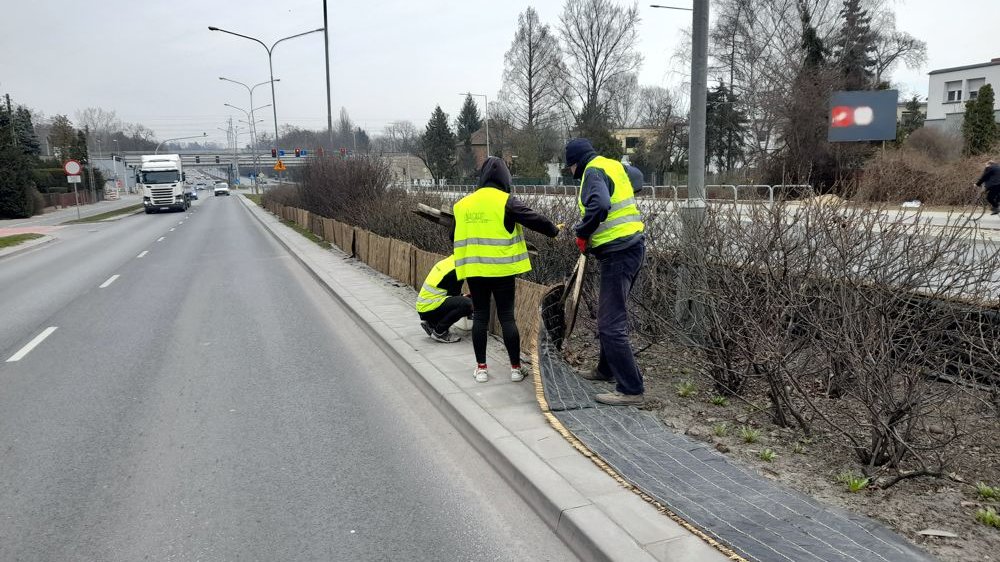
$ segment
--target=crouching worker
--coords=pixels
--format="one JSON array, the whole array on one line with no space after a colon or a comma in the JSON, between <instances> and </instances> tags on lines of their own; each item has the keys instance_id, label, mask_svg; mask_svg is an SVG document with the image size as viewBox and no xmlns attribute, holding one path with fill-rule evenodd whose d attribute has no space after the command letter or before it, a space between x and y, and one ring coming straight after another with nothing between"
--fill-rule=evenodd
<instances>
[{"instance_id":1,"label":"crouching worker","mask_svg":"<svg viewBox=\"0 0 1000 562\"><path fill-rule=\"evenodd\" d=\"M457 279L454 256L449 256L434 265L423 284L416 302L416 309L421 320L421 327L433 340L443 343L452 343L459 342L461 338L450 334L450 327L462 318L471 315L473 311L472 300L461 293L463 283Z\"/></svg>"}]
</instances>

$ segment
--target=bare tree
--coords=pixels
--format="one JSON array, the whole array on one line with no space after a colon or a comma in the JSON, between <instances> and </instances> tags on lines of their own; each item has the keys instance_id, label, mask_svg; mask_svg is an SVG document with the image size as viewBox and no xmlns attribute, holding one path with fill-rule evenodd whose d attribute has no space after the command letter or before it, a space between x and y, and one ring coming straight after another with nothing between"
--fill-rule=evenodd
<instances>
[{"instance_id":1,"label":"bare tree","mask_svg":"<svg viewBox=\"0 0 1000 562\"><path fill-rule=\"evenodd\" d=\"M601 105L611 99L608 90L612 83L621 76L636 72L641 65L642 56L637 52L639 15L637 3L625 8L609 0L567 0L560 18L560 33L564 46L567 70L566 74L567 84L573 100L569 100L577 107L606 109Z\"/></svg>"},{"instance_id":2,"label":"bare tree","mask_svg":"<svg viewBox=\"0 0 1000 562\"><path fill-rule=\"evenodd\" d=\"M605 94L606 98L603 103L606 108L612 126L616 128L634 127L638 121L638 114L640 89L636 73L620 74L609 81L609 85Z\"/></svg>"},{"instance_id":3,"label":"bare tree","mask_svg":"<svg viewBox=\"0 0 1000 562\"><path fill-rule=\"evenodd\" d=\"M895 15L887 10L873 14L873 27L877 32L873 55L874 61L875 83L879 84L888 79L887 76L900 62L910 69L916 69L927 62L927 47L926 42L917 39L908 33L897 30L895 24Z\"/></svg>"},{"instance_id":4,"label":"bare tree","mask_svg":"<svg viewBox=\"0 0 1000 562\"><path fill-rule=\"evenodd\" d=\"M537 12L530 6L518 17L518 28L510 48L505 56L504 86L501 97L514 123L520 128L534 128L548 126L554 118L558 107L563 101L565 84L563 77L564 70L558 41L548 25L540 23Z\"/></svg>"},{"instance_id":5,"label":"bare tree","mask_svg":"<svg viewBox=\"0 0 1000 562\"><path fill-rule=\"evenodd\" d=\"M104 143L106 151L111 150L111 147L107 146L114 134L123 131L124 127L123 123L114 110L107 110L97 107L91 107L76 111L76 119L79 126L90 131L91 137L95 140Z\"/></svg>"}]
</instances>

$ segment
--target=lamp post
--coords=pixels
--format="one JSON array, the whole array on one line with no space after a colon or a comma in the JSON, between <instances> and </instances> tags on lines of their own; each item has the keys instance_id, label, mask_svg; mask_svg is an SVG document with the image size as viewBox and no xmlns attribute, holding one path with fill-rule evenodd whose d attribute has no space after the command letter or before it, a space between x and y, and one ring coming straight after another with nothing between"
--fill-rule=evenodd
<instances>
[{"instance_id":1,"label":"lamp post","mask_svg":"<svg viewBox=\"0 0 1000 562\"><path fill-rule=\"evenodd\" d=\"M688 198L681 210L684 240L689 251L686 260L691 264L680 269L678 284L678 299L675 306L675 314L679 320L692 326L694 339L698 340L702 338L703 308L696 296L697 292L704 289L706 282L704 275L701 231L705 213L705 161L706 139L708 41L709 21L709 0L693 0L693 9L653 5L650 7L692 11L692 52L689 136L689 153Z\"/></svg>"},{"instance_id":2,"label":"lamp post","mask_svg":"<svg viewBox=\"0 0 1000 562\"><path fill-rule=\"evenodd\" d=\"M253 117L253 111L267 106L261 106L261 108L254 108L253 103L253 90L262 85L279 81L281 79L274 79L256 84L251 87L243 83L223 77L219 77L219 80L229 82L243 86L248 90L250 101L250 112L248 116L253 154L254 169L255 173L254 182L256 188L256 175L259 174L259 158L257 153L258 149L255 130L257 121Z\"/></svg>"},{"instance_id":3,"label":"lamp post","mask_svg":"<svg viewBox=\"0 0 1000 562\"><path fill-rule=\"evenodd\" d=\"M249 111L231 104L225 102L224 106L239 110L247 116L247 123L249 127L250 141L253 148L253 158L255 175L254 180L255 191L256 190L257 180L257 176L259 173L259 169L257 151L257 143L255 133L256 122L261 122L253 119L253 112L257 110L265 108L273 104L268 104L254 108L252 105Z\"/></svg>"},{"instance_id":4,"label":"lamp post","mask_svg":"<svg viewBox=\"0 0 1000 562\"><path fill-rule=\"evenodd\" d=\"M181 137L166 139L158 143L154 151L154 154L158 154L159 148L165 143L172 142L180 140L186 140L206 137L207 133L203 132L202 135L190 136Z\"/></svg>"},{"instance_id":5,"label":"lamp post","mask_svg":"<svg viewBox=\"0 0 1000 562\"><path fill-rule=\"evenodd\" d=\"M488 98L486 94L476 94L468 92L464 93L460 93L459 95L465 96L484 97L485 111L486 133L486 158L489 158L491 155L490 149L489 128L489 115Z\"/></svg>"},{"instance_id":6,"label":"lamp post","mask_svg":"<svg viewBox=\"0 0 1000 562\"><path fill-rule=\"evenodd\" d=\"M266 50L268 56L270 80L272 95L272 105L274 124L274 141L276 147L278 140L278 123L276 111L276 103L274 85L275 80L273 74L273 51L279 43L291 39L326 30L324 28L320 28L282 38L277 40L269 48L264 42L257 38L233 32L213 26L208 26L209 31L218 31L257 42Z\"/></svg>"}]
</instances>

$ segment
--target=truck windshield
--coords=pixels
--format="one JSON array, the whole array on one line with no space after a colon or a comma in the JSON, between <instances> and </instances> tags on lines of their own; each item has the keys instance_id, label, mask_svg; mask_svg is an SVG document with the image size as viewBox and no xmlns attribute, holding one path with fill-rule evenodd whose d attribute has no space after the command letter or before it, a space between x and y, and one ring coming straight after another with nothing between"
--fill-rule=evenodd
<instances>
[{"instance_id":1,"label":"truck windshield","mask_svg":"<svg viewBox=\"0 0 1000 562\"><path fill-rule=\"evenodd\" d=\"M179 172L176 170L167 170L163 171L142 171L142 183L147 184L154 184L177 183L179 180Z\"/></svg>"}]
</instances>

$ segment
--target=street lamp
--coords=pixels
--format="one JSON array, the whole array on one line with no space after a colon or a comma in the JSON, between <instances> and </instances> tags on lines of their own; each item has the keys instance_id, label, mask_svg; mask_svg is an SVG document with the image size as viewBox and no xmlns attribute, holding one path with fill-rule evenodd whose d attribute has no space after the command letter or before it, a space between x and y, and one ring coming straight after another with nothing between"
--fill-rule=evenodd
<instances>
[{"instance_id":1,"label":"street lamp","mask_svg":"<svg viewBox=\"0 0 1000 562\"><path fill-rule=\"evenodd\" d=\"M274 124L274 141L276 147L278 140L278 124L276 112L276 106L273 71L273 51L278 44L284 41L295 38L318 32L323 32L325 28L320 28L297 34L282 38L276 41L269 47L264 42L259 39L212 26L208 26L209 31L218 31L257 42L264 47L268 55L271 88L272 92L272 104Z\"/></svg>"},{"instance_id":2,"label":"street lamp","mask_svg":"<svg viewBox=\"0 0 1000 562\"><path fill-rule=\"evenodd\" d=\"M458 94L462 96L466 96L483 97L485 106L486 136L486 158L489 158L491 155L490 151L489 128L489 115L488 98L486 94L476 94L467 92Z\"/></svg>"},{"instance_id":3,"label":"street lamp","mask_svg":"<svg viewBox=\"0 0 1000 562\"><path fill-rule=\"evenodd\" d=\"M160 142L156 147L153 154L157 154L160 147L165 143L172 142L180 140L185 140L206 137L207 133L203 132L202 135L190 136L181 137L166 139Z\"/></svg>"},{"instance_id":4,"label":"street lamp","mask_svg":"<svg viewBox=\"0 0 1000 562\"><path fill-rule=\"evenodd\" d=\"M253 119L253 90L262 85L279 81L281 79L275 79L259 83L252 86L230 79L223 77L218 77L222 81L226 81L243 86L248 90L251 110L248 119L250 127L251 142L253 150L253 158L255 173L255 186L256 184L256 175L259 174L259 159L257 153L258 147L257 145L255 129L257 120ZM277 142L277 137L274 141Z\"/></svg>"},{"instance_id":5,"label":"street lamp","mask_svg":"<svg viewBox=\"0 0 1000 562\"><path fill-rule=\"evenodd\" d=\"M254 181L255 187L257 181L256 177L259 173L259 158L257 152L257 143L255 131L257 122L263 122L263 120L254 120L253 115L254 111L265 108L273 104L268 104L254 108L251 103L251 108L249 111L228 103L224 103L224 106L239 110L247 116L247 123L249 127L250 140L252 152L255 176Z\"/></svg>"}]
</instances>

